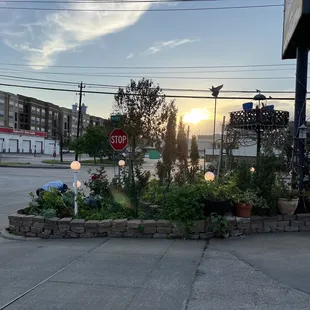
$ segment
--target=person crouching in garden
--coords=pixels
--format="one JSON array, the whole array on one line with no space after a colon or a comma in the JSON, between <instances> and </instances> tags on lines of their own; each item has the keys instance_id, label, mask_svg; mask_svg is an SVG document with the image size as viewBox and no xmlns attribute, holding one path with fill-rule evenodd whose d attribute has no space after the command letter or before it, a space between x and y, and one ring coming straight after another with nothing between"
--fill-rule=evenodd
<instances>
[{"instance_id":1,"label":"person crouching in garden","mask_svg":"<svg viewBox=\"0 0 310 310\"><path fill-rule=\"evenodd\" d=\"M55 181L52 181L47 183L41 188L37 189L36 193L39 198L40 194L41 193L45 191L50 191L52 187L53 188L57 190L61 193L63 193L67 191L68 190L68 186L61 181L59 180Z\"/></svg>"}]
</instances>

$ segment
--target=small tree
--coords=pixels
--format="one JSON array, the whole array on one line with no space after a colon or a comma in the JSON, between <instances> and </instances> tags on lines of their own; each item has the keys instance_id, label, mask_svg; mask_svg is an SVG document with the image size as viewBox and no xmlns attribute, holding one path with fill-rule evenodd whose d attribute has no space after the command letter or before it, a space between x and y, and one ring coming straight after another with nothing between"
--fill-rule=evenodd
<instances>
[{"instance_id":1,"label":"small tree","mask_svg":"<svg viewBox=\"0 0 310 310\"><path fill-rule=\"evenodd\" d=\"M160 180L162 184L165 183L167 184L167 187L169 187L172 180L172 176L171 175L176 158L177 154L176 153L176 124L177 110L173 102L171 104L169 116L165 133L164 134L164 146L162 152L162 162L158 162L157 167L157 172Z\"/></svg>"},{"instance_id":2,"label":"small tree","mask_svg":"<svg viewBox=\"0 0 310 310\"><path fill-rule=\"evenodd\" d=\"M166 101L165 96L162 90L159 86L155 86L152 80L144 78L137 82L131 79L130 84L124 89L119 87L118 93L114 96L115 100L116 109L124 115L123 124L125 130L128 134L129 138L129 142L132 152L132 156L130 160L129 179L128 179L131 184L131 197L138 212L138 198L136 193L136 189L135 172L134 165L139 166L139 162L136 159L136 147L146 145L154 145L158 147L160 144L163 132L169 116L170 105Z\"/></svg>"},{"instance_id":3,"label":"small tree","mask_svg":"<svg viewBox=\"0 0 310 310\"><path fill-rule=\"evenodd\" d=\"M178 126L177 141L177 155L176 157L178 161L178 165L179 171L177 175L176 176L176 182L180 185L184 184L187 180L189 175L188 162L188 146L187 137L184 124L182 118L181 118Z\"/></svg>"},{"instance_id":4,"label":"small tree","mask_svg":"<svg viewBox=\"0 0 310 310\"><path fill-rule=\"evenodd\" d=\"M200 157L198 147L197 140L196 136L192 136L191 145L190 155L191 163L192 168L197 171L199 167L199 161Z\"/></svg>"}]
</instances>

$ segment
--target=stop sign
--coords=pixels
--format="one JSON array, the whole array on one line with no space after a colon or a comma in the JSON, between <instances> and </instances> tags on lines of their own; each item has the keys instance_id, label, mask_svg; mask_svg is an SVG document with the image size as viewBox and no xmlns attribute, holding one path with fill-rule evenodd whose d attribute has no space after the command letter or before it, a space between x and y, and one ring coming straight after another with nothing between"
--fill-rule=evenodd
<instances>
[{"instance_id":1,"label":"stop sign","mask_svg":"<svg viewBox=\"0 0 310 310\"><path fill-rule=\"evenodd\" d=\"M117 129L117 128L113 130L110 135L110 144L112 148L116 151L121 151L127 147L128 143L128 134L122 129Z\"/></svg>"}]
</instances>

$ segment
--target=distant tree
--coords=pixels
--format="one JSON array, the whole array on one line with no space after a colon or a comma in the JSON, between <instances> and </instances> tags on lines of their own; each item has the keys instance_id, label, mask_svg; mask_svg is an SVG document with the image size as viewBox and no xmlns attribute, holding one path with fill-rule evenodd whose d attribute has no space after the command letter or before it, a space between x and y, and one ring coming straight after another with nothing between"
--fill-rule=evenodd
<instances>
[{"instance_id":1,"label":"distant tree","mask_svg":"<svg viewBox=\"0 0 310 310\"><path fill-rule=\"evenodd\" d=\"M193 167L196 171L199 167L199 161L200 157L198 147L197 140L196 136L192 136L191 145L190 156L192 169Z\"/></svg>"},{"instance_id":2,"label":"distant tree","mask_svg":"<svg viewBox=\"0 0 310 310\"><path fill-rule=\"evenodd\" d=\"M94 162L97 163L97 158L100 158L101 162L104 156L108 156L111 152L111 148L109 143L109 139L107 130L102 126L88 126L83 136L76 139L71 143L71 148L75 150L79 154L88 154L89 156L94 158Z\"/></svg>"},{"instance_id":3,"label":"distant tree","mask_svg":"<svg viewBox=\"0 0 310 310\"><path fill-rule=\"evenodd\" d=\"M176 126L177 110L174 104L175 103L171 103L170 111L168 120L166 130L164 134L164 144L162 152L162 161L159 161L157 165L157 172L160 180L162 184L166 183L168 188L172 180L172 173L173 167L175 163L177 154L176 153Z\"/></svg>"},{"instance_id":4,"label":"distant tree","mask_svg":"<svg viewBox=\"0 0 310 310\"><path fill-rule=\"evenodd\" d=\"M118 93L114 96L116 108L124 115L123 125L130 138L129 144L133 150L140 145L159 145L163 132L166 126L169 115L170 104L166 102L165 96L162 90L159 86L155 86L152 80L144 78L137 82L131 79L130 84L124 89L119 87Z\"/></svg>"},{"instance_id":5,"label":"distant tree","mask_svg":"<svg viewBox=\"0 0 310 310\"><path fill-rule=\"evenodd\" d=\"M177 153L176 159L177 157L179 171L176 175L176 182L180 185L185 184L188 179L189 175L188 162L188 146L187 137L185 129L185 126L183 122L183 118L180 118L180 121L178 125L177 142Z\"/></svg>"}]
</instances>

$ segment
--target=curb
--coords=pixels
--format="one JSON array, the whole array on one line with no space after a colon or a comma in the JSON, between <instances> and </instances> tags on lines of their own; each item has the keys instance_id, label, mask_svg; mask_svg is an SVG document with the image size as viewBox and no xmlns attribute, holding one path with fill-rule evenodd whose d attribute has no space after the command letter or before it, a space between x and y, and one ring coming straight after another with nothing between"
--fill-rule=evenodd
<instances>
[{"instance_id":1,"label":"curb","mask_svg":"<svg viewBox=\"0 0 310 310\"><path fill-rule=\"evenodd\" d=\"M22 241L35 241L42 240L41 238L35 237L29 237L19 236L11 234L5 229L4 228L1 232L0 230L0 237L7 240Z\"/></svg>"},{"instance_id":2,"label":"curb","mask_svg":"<svg viewBox=\"0 0 310 310\"><path fill-rule=\"evenodd\" d=\"M34 166L28 165L1 165L0 163L0 168L19 168L28 169L32 168L37 169L70 169L70 167L69 167L63 166L65 167L59 166L47 166L41 165L43 166L38 166L32 165Z\"/></svg>"}]
</instances>

